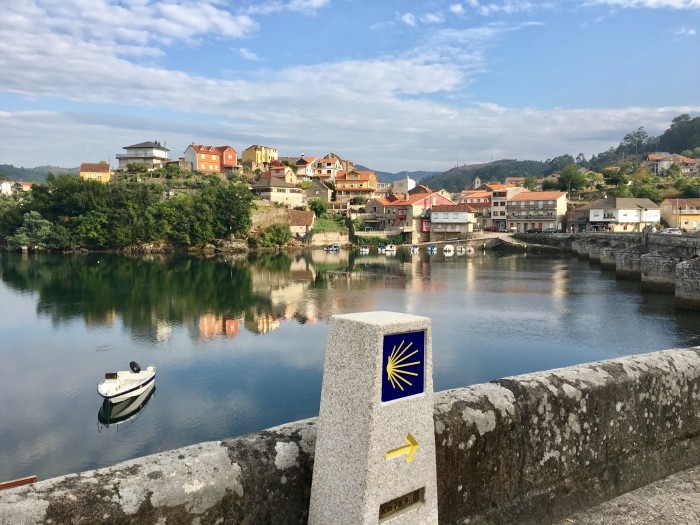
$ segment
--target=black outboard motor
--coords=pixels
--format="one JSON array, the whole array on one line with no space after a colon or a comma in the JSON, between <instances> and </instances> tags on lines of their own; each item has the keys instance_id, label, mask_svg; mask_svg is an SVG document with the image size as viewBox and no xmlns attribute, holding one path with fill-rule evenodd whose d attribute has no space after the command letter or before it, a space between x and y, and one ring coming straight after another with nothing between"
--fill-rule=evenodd
<instances>
[{"instance_id":1,"label":"black outboard motor","mask_svg":"<svg viewBox=\"0 0 700 525\"><path fill-rule=\"evenodd\" d=\"M130 364L130 368L134 373L138 373L142 370L141 369L139 365L136 361L131 361Z\"/></svg>"}]
</instances>

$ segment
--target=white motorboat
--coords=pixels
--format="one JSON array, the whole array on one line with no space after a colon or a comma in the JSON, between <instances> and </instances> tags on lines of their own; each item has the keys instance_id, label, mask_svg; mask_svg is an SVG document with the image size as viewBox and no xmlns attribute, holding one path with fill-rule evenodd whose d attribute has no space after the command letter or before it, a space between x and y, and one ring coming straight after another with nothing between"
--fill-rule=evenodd
<instances>
[{"instance_id":1,"label":"white motorboat","mask_svg":"<svg viewBox=\"0 0 700 525\"><path fill-rule=\"evenodd\" d=\"M417 245L412 245L410 251L411 254L415 254L419 253L419 246Z\"/></svg>"},{"instance_id":2,"label":"white motorboat","mask_svg":"<svg viewBox=\"0 0 700 525\"><path fill-rule=\"evenodd\" d=\"M99 395L113 403L119 402L134 396L138 396L155 380L156 368L154 365L150 365L143 371L137 362L133 361L130 364L130 370L106 373L105 378L97 384L97 390Z\"/></svg>"},{"instance_id":3,"label":"white motorboat","mask_svg":"<svg viewBox=\"0 0 700 525\"><path fill-rule=\"evenodd\" d=\"M155 383L151 382L145 388L141 389L141 393L137 396L129 398L119 402L113 403L109 400L105 399L98 413L98 422L105 427L112 425L119 425L132 420L138 415L148 402L155 392Z\"/></svg>"},{"instance_id":4,"label":"white motorboat","mask_svg":"<svg viewBox=\"0 0 700 525\"><path fill-rule=\"evenodd\" d=\"M443 248L443 253L447 255L451 255L454 253L454 249L453 245L449 244L446 244Z\"/></svg>"},{"instance_id":5,"label":"white motorboat","mask_svg":"<svg viewBox=\"0 0 700 525\"><path fill-rule=\"evenodd\" d=\"M396 245L392 244L388 244L385 248L385 253L395 253L396 251Z\"/></svg>"}]
</instances>

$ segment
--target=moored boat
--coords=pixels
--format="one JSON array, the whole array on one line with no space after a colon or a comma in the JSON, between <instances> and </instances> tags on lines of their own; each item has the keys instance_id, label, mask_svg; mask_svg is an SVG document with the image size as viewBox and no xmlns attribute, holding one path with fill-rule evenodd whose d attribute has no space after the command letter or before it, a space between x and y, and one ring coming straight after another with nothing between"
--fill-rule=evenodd
<instances>
[{"instance_id":1,"label":"moored boat","mask_svg":"<svg viewBox=\"0 0 700 525\"><path fill-rule=\"evenodd\" d=\"M105 399L98 413L98 422L106 427L119 424L124 423L136 417L149 401L155 391L155 383L151 382L145 388L141 389L139 395L114 403L109 400Z\"/></svg>"},{"instance_id":2,"label":"moored boat","mask_svg":"<svg viewBox=\"0 0 700 525\"><path fill-rule=\"evenodd\" d=\"M360 254L368 254L369 252L369 246L367 245L361 245L360 248Z\"/></svg>"},{"instance_id":3,"label":"moored boat","mask_svg":"<svg viewBox=\"0 0 700 525\"><path fill-rule=\"evenodd\" d=\"M444 254L448 254L450 255L454 253L454 249L453 245L449 244L446 244L443 248L443 252Z\"/></svg>"},{"instance_id":4,"label":"moored boat","mask_svg":"<svg viewBox=\"0 0 700 525\"><path fill-rule=\"evenodd\" d=\"M130 363L130 370L106 373L104 379L98 383L97 390L99 395L113 403L119 402L134 396L138 396L155 380L156 368L154 365L150 365L143 371L135 360Z\"/></svg>"}]
</instances>

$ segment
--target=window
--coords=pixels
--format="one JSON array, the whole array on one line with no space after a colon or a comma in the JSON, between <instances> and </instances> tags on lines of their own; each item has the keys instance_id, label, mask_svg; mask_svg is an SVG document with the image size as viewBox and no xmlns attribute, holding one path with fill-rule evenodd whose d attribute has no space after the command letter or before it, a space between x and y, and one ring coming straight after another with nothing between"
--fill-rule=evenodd
<instances>
[{"instance_id":1,"label":"window","mask_svg":"<svg viewBox=\"0 0 700 525\"><path fill-rule=\"evenodd\" d=\"M204 154L200 154L200 157L203 161L206 157L206 155Z\"/></svg>"}]
</instances>

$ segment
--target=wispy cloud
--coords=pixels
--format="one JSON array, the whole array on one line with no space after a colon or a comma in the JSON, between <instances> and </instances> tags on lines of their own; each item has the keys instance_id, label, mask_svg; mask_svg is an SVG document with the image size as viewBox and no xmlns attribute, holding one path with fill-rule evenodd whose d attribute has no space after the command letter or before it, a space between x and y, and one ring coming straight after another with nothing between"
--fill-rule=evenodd
<instances>
[{"instance_id":1,"label":"wispy cloud","mask_svg":"<svg viewBox=\"0 0 700 525\"><path fill-rule=\"evenodd\" d=\"M486 16L497 14L512 14L516 13L529 12L533 11L536 5L529 1L525 0L518 0L506 1L501 3L491 2L481 2L478 0L468 0L464 3L477 13Z\"/></svg>"},{"instance_id":2,"label":"wispy cloud","mask_svg":"<svg viewBox=\"0 0 700 525\"><path fill-rule=\"evenodd\" d=\"M417 23L416 22L416 16L411 13L404 13L400 15L399 14L399 19L405 24L412 27L415 27Z\"/></svg>"},{"instance_id":3,"label":"wispy cloud","mask_svg":"<svg viewBox=\"0 0 700 525\"><path fill-rule=\"evenodd\" d=\"M254 52L246 48L239 48L237 51L242 58L249 61L256 61L260 60L259 56Z\"/></svg>"},{"instance_id":4,"label":"wispy cloud","mask_svg":"<svg viewBox=\"0 0 700 525\"><path fill-rule=\"evenodd\" d=\"M695 36L696 34L696 30L692 28L684 27L682 27L678 29L673 33L677 36Z\"/></svg>"},{"instance_id":5,"label":"wispy cloud","mask_svg":"<svg viewBox=\"0 0 700 525\"><path fill-rule=\"evenodd\" d=\"M681 10L696 9L700 9L700 0L587 0L585 3L589 5L604 5L622 8L638 8L661 9L663 8Z\"/></svg>"},{"instance_id":6,"label":"wispy cloud","mask_svg":"<svg viewBox=\"0 0 700 525\"><path fill-rule=\"evenodd\" d=\"M315 15L321 9L329 5L330 0L293 0L289 1L265 1L259 2L253 1L251 6L244 9L246 13L252 15L265 15L284 12L292 12L307 15Z\"/></svg>"}]
</instances>

